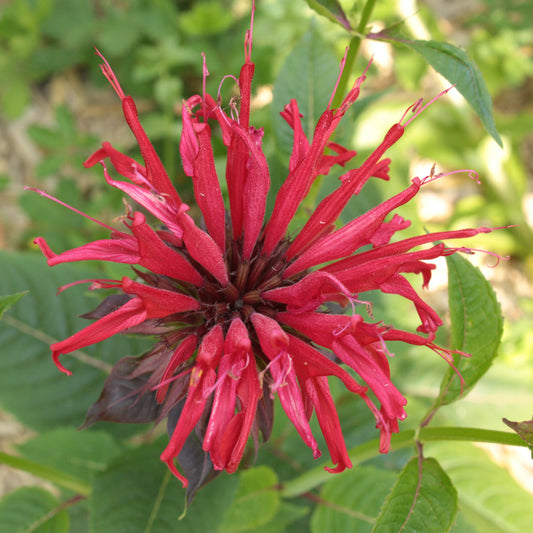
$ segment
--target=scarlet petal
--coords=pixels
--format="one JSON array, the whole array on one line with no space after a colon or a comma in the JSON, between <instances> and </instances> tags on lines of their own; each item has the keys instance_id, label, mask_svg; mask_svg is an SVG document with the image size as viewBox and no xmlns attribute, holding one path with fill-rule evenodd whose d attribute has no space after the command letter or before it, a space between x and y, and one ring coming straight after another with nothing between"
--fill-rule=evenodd
<instances>
[{"instance_id":1,"label":"scarlet petal","mask_svg":"<svg viewBox=\"0 0 533 533\"><path fill-rule=\"evenodd\" d=\"M161 460L167 464L171 470L183 483L184 488L188 485L188 481L178 473L176 467L172 468L173 459L178 456L189 435L202 416L207 400L207 392L214 383L215 379L215 372L211 369L203 367L203 365L195 365L191 373L191 378L186 401L169 443L161 455Z\"/></svg>"},{"instance_id":2,"label":"scarlet petal","mask_svg":"<svg viewBox=\"0 0 533 533\"><path fill-rule=\"evenodd\" d=\"M115 239L109 239L94 241L74 249L68 250L59 254L55 254L49 247L43 238L37 238L34 242L39 245L43 253L48 259L47 263L50 266L63 263L90 260L110 261L119 263L132 264L136 264L139 259L137 242L131 237L127 238Z\"/></svg>"},{"instance_id":3,"label":"scarlet petal","mask_svg":"<svg viewBox=\"0 0 533 533\"><path fill-rule=\"evenodd\" d=\"M178 205L182 203L180 198L176 190L173 186L155 150L141 125L139 120L136 106L133 100L130 96L126 96L122 101L123 112L126 120L138 143L146 166L147 179L158 192L165 195Z\"/></svg>"},{"instance_id":4,"label":"scarlet petal","mask_svg":"<svg viewBox=\"0 0 533 533\"><path fill-rule=\"evenodd\" d=\"M178 219L183 229L183 241L191 257L199 263L219 281L223 287L228 285L229 279L222 252L220 248L210 236L195 225L194 221L185 212L179 215Z\"/></svg>"},{"instance_id":5,"label":"scarlet petal","mask_svg":"<svg viewBox=\"0 0 533 533\"><path fill-rule=\"evenodd\" d=\"M198 272L186 259L173 249L166 245L155 231L146 223L144 215L136 211L131 228L132 232L137 239L138 244L139 264L153 272L191 283L198 287L203 284L203 278Z\"/></svg>"},{"instance_id":6,"label":"scarlet petal","mask_svg":"<svg viewBox=\"0 0 533 533\"><path fill-rule=\"evenodd\" d=\"M155 318L162 318L177 313L199 309L199 305L198 301L191 297L177 292L157 288L136 282L124 276L122 283L122 288L125 293L130 294L135 294L143 303L145 307L146 318L150 319Z\"/></svg>"},{"instance_id":7,"label":"scarlet petal","mask_svg":"<svg viewBox=\"0 0 533 533\"><path fill-rule=\"evenodd\" d=\"M304 389L314 406L318 421L326 442L333 463L337 465L335 468L323 467L328 471L332 473L337 473L341 472L347 468L351 468L352 464L347 451L338 416L335 405L330 393L327 378L323 377L317 377L306 380Z\"/></svg>"},{"instance_id":8,"label":"scarlet petal","mask_svg":"<svg viewBox=\"0 0 533 533\"><path fill-rule=\"evenodd\" d=\"M371 210L350 222L340 229L319 239L290 265L284 273L285 279L301 271L324 262L331 261L349 256L359 248L372 242L375 234L379 232L385 218L391 211L406 203L416 195L420 188L420 181L416 181L410 187ZM327 216L324 220L328 223Z\"/></svg>"},{"instance_id":9,"label":"scarlet petal","mask_svg":"<svg viewBox=\"0 0 533 533\"><path fill-rule=\"evenodd\" d=\"M71 336L64 340L51 345L54 361L60 370L68 374L70 373L59 363L58 359L59 355L69 353L84 347L97 343L125 330L141 323L148 317L143 302L138 298L134 298L116 310L112 312Z\"/></svg>"}]
</instances>

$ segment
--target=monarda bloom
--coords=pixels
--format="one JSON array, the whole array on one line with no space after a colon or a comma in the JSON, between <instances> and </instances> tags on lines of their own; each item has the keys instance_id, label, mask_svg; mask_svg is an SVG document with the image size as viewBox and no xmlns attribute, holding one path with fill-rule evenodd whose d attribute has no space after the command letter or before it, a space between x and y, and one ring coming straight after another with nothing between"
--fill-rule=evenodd
<instances>
[{"instance_id":1,"label":"monarda bloom","mask_svg":"<svg viewBox=\"0 0 533 533\"><path fill-rule=\"evenodd\" d=\"M286 230L317 176L327 174L334 165L346 165L356 154L329 140L345 113L358 97L365 76L360 77L336 110L329 105L318 120L311 140L304 133L297 101L290 101L281 114L295 133L288 174L276 197L272 214L265 221L266 201L270 185L269 170L262 148L263 131L250 125L250 98L253 73L250 30L245 41L245 61L238 78L239 104L229 117L209 94L195 95L183 103L183 126L180 149L184 172L191 178L201 218L195 220L173 185L141 125L133 99L125 94L105 59L101 68L121 100L125 118L139 145L144 166L105 143L85 163L86 168L101 163L106 182L129 196L137 208L128 208L121 230L109 227L111 237L56 254L41 237L35 240L51 265L92 259L132 265L131 278L90 280L92 289L117 289L87 316L95 321L72 336L50 346L58 369L68 374L59 357L123 332L154 336L154 345L146 355L120 359L108 378L99 401L90 409L87 424L101 419L125 422L150 422L168 418L169 443L160 457L183 483L198 487L221 470L236 471L250 438L268 440L273 420L273 399L277 395L286 414L316 459L321 454L308 422L315 412L333 463L327 470L338 473L351 466L327 377L335 376L374 413L380 436L380 452L388 452L392 432L398 432L398 421L404 419L406 400L391 381L386 342L397 341L430 348L451 363L451 352L434 345L435 332L443 321L417 293L403 274L420 274L426 287L435 265L426 261L458 251L439 242L444 239L470 237L490 230L482 228L426 234L392 242L392 237L410 224L393 211L414 198L422 186L436 177L414 178L408 188L341 227L335 224L343 209L371 177L387 180L390 160L384 157L386 150L402 137L406 123L393 124L371 156L342 175L337 189L321 201L302 228L290 233ZM416 333L399 330L370 318L357 295L369 291L398 295L411 301L421 321ZM227 153L226 169L227 205L220 188L212 147L212 124L218 125ZM107 163L126 180L120 180L108 173ZM160 222L148 225L145 213L149 213ZM334 314L340 306L347 307L347 314ZM371 390L379 405L375 405L367 393ZM356 304L364 311L356 314Z\"/></svg>"}]
</instances>

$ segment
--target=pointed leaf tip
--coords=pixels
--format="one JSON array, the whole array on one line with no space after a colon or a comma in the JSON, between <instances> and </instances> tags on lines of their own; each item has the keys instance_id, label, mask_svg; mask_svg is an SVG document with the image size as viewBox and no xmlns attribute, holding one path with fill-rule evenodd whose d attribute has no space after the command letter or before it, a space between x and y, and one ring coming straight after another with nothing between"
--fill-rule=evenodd
<instances>
[{"instance_id":1,"label":"pointed leaf tip","mask_svg":"<svg viewBox=\"0 0 533 533\"><path fill-rule=\"evenodd\" d=\"M442 42L417 40L413 41L401 40L403 44L422 55L430 65L456 88L471 106L479 117L485 128L498 145L503 148L502 140L497 130L493 115L492 100L482 75L477 66L465 51L449 43Z\"/></svg>"},{"instance_id":2,"label":"pointed leaf tip","mask_svg":"<svg viewBox=\"0 0 533 533\"><path fill-rule=\"evenodd\" d=\"M514 422L507 419L503 417L502 421L515 432L531 447L533 446L533 419L521 422Z\"/></svg>"},{"instance_id":3,"label":"pointed leaf tip","mask_svg":"<svg viewBox=\"0 0 533 533\"><path fill-rule=\"evenodd\" d=\"M350 23L343 10L340 4L337 0L306 0L308 5L316 12L334 22L339 24L349 31L352 29Z\"/></svg>"}]
</instances>

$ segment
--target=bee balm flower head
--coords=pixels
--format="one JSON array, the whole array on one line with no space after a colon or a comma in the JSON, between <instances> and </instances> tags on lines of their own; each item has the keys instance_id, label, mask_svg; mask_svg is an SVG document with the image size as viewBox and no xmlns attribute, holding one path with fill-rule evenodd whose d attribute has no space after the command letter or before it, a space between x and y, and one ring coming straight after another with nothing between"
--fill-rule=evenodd
<instances>
[{"instance_id":1,"label":"bee balm flower head","mask_svg":"<svg viewBox=\"0 0 533 533\"><path fill-rule=\"evenodd\" d=\"M263 131L250 125L250 98L253 73L250 30L245 41L245 60L238 79L240 109L229 117L209 94L195 95L183 103L183 127L180 148L184 171L191 179L202 220L195 220L176 190L140 123L133 99L125 94L104 57L101 69L121 99L124 116L139 144L143 165L116 150L106 141L85 163L86 168L102 163L105 180L160 222L150 226L141 210L128 211L121 230L109 227L111 236L56 255L42 238L35 239L50 264L89 260L110 261L132 265L132 275L118 280L92 280L91 289L117 289L87 316L95 321L72 336L50 346L58 368L68 374L59 357L120 333L137 333L155 336L152 350L138 358L125 357L116 364L97 403L90 410L87 422L103 419L127 422L157 421L168 415L170 441L160 457L184 484L201 485L220 470L236 471L250 437L269 439L275 397L316 459L321 453L308 421L315 412L333 464L325 469L338 473L351 466L327 377L337 377L349 391L360 397L374 414L381 437L380 451L388 452L391 434L398 431L398 421L404 419L406 400L391 380L386 343L393 340L428 347L450 361L450 353L434 344L435 332L442 322L436 312L418 295L404 274L420 274L426 287L430 279L434 259L458 251L435 242L445 238L470 237L490 230L482 228L426 234L392 242L392 237L410 224L393 211L413 199L429 177L413 180L411 186L346 224L338 226L338 215L371 177L388 180L389 159L385 157L386 150L401 138L406 125L394 124L368 158L343 174L336 190L323 199L300 230L290 237L286 230L317 176L327 174L334 165L346 165L356 153L329 141L344 114L356 100L365 77L361 75L338 108L326 107L310 139L304 134L297 102L293 99L281 113L295 133L288 174L276 197L272 215L265 220L266 200L270 185L269 170L262 148ZM399 295L412 303L421 321L417 333L398 330L355 312L359 294L368 291ZM227 202L221 192L211 143L213 124L218 124L227 153L226 168ZM348 314L330 313L328 302L348 306ZM205 469L198 475L195 461L202 459Z\"/></svg>"}]
</instances>

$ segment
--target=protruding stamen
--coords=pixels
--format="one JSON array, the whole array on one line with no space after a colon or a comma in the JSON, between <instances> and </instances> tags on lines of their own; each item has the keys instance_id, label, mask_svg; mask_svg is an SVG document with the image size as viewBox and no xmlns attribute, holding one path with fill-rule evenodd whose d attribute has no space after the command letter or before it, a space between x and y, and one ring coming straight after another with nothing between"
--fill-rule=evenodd
<instances>
[{"instance_id":1,"label":"protruding stamen","mask_svg":"<svg viewBox=\"0 0 533 533\"><path fill-rule=\"evenodd\" d=\"M122 101L125 97L125 94L122 89L114 73L109 64L105 58L95 46L95 53L102 59L104 63L99 65L104 75L113 87L115 91Z\"/></svg>"},{"instance_id":2,"label":"protruding stamen","mask_svg":"<svg viewBox=\"0 0 533 533\"><path fill-rule=\"evenodd\" d=\"M423 102L423 98L418 100L407 109L401 118L399 122L400 124L404 120L410 110L413 112L413 116L402 125L406 127L419 115L428 107L434 102L441 97L449 92L449 91L456 86L454 84L440 93L432 99L425 105L422 106Z\"/></svg>"},{"instance_id":3,"label":"protruding stamen","mask_svg":"<svg viewBox=\"0 0 533 533\"><path fill-rule=\"evenodd\" d=\"M61 205L82 216L108 229L114 233L118 233L118 231L110 226L92 217L69 205L54 197L39 189L27 186L25 186L23 190L31 190L38 193L42 196L51 200Z\"/></svg>"}]
</instances>

